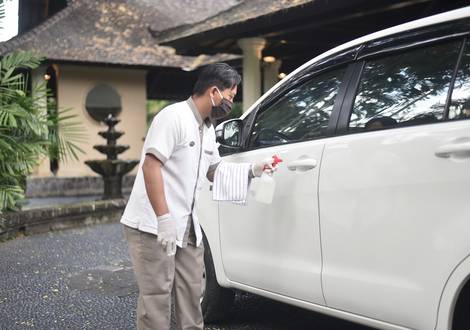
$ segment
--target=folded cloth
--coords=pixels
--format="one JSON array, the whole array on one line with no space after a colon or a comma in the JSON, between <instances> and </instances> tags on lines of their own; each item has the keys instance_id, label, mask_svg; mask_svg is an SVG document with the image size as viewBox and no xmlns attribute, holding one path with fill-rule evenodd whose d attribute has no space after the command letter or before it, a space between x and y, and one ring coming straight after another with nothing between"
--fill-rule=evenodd
<instances>
[{"instance_id":1,"label":"folded cloth","mask_svg":"<svg viewBox=\"0 0 470 330\"><path fill-rule=\"evenodd\" d=\"M245 204L247 196L250 180L249 176L252 164L248 163L233 163L222 161L217 167L214 175L213 188L213 201L231 201L240 204Z\"/></svg>"}]
</instances>

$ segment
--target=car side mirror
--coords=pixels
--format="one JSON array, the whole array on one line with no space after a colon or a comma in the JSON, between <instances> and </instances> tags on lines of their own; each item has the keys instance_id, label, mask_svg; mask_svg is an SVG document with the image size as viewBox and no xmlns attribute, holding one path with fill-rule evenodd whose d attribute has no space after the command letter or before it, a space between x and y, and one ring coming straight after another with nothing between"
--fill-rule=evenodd
<instances>
[{"instance_id":1,"label":"car side mirror","mask_svg":"<svg viewBox=\"0 0 470 330\"><path fill-rule=\"evenodd\" d=\"M222 123L217 126L215 131L216 135L216 141L222 146L233 150L236 149L240 149L242 146L242 135L243 121L240 119L232 119Z\"/></svg>"}]
</instances>

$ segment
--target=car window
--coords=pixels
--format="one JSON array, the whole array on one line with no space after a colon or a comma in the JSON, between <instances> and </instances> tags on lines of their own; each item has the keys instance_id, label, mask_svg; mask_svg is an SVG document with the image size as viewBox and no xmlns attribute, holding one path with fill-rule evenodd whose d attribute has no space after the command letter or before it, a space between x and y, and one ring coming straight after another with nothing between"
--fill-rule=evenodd
<instances>
[{"instance_id":1,"label":"car window","mask_svg":"<svg viewBox=\"0 0 470 330\"><path fill-rule=\"evenodd\" d=\"M340 84L344 76L345 68L341 68L336 70L320 74L299 86L293 88L272 104L265 109L261 109L254 123L250 137L249 146L252 148L282 144L313 139L325 136L329 120Z\"/></svg>"},{"instance_id":2,"label":"car window","mask_svg":"<svg viewBox=\"0 0 470 330\"><path fill-rule=\"evenodd\" d=\"M354 103L349 124L349 131L357 131L390 128L400 126L416 125L436 122L444 118L446 100L450 84L455 68L461 43L460 41L451 42L413 50L366 62L363 71Z\"/></svg>"},{"instance_id":3,"label":"car window","mask_svg":"<svg viewBox=\"0 0 470 330\"><path fill-rule=\"evenodd\" d=\"M462 56L459 68L457 72L456 78L453 89L452 94L451 102L449 108L449 119L453 120L460 119L470 119L470 42L466 41L465 47Z\"/></svg>"}]
</instances>

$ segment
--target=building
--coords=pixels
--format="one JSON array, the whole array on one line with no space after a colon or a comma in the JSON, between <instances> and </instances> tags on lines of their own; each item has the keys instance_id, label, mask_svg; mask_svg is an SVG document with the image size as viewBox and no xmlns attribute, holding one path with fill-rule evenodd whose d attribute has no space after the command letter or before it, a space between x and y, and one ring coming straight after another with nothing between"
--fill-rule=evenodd
<instances>
[{"instance_id":1,"label":"building","mask_svg":"<svg viewBox=\"0 0 470 330\"><path fill-rule=\"evenodd\" d=\"M245 110L252 104L280 78L314 57L331 48L358 37L389 27L434 14L468 5L468 1L460 0L303 0L262 0L250 1L241 1L224 11L210 17L205 21L153 32L157 43L175 48L177 53L183 55L214 54L220 52L242 55L243 87L243 106Z\"/></svg>"},{"instance_id":2,"label":"building","mask_svg":"<svg viewBox=\"0 0 470 330\"><path fill-rule=\"evenodd\" d=\"M46 80L59 108L71 108L83 124L89 137L87 145L79 145L86 153L77 161L59 164L44 159L33 175L39 177L72 177L97 176L83 162L88 159L100 159L105 157L92 147L105 141L97 133L107 128L98 120L108 112L115 113L122 121L116 128L126 133L118 142L131 146L121 157L134 160L139 158L147 127L146 103L148 99L166 99L179 100L189 95L196 70L200 66L217 60L230 60L233 56L211 56L201 55L196 57L176 55L171 47L157 45L149 30L149 26L158 31L189 23L194 24L210 15L217 13L225 7L214 6L213 1L199 1L195 3L188 0L160 0L157 7L152 1L140 0L97 0L93 1L81 0L55 1L44 0L32 1L20 1L20 34L6 42L0 44L0 55L16 50L33 50L45 56L47 60L42 67L31 73L33 83Z\"/></svg>"}]
</instances>

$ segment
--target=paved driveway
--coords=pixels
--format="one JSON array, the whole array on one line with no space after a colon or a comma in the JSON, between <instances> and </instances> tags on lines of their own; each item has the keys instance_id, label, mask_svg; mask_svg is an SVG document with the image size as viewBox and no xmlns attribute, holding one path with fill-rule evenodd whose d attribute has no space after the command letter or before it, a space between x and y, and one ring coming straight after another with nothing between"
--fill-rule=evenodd
<instances>
[{"instance_id":1,"label":"paved driveway","mask_svg":"<svg viewBox=\"0 0 470 330\"><path fill-rule=\"evenodd\" d=\"M137 298L137 290L130 262L126 243L123 238L121 224L116 223L23 237L0 244L0 329L134 329ZM231 318L220 324L208 324L206 329L307 329L312 330L319 329L366 330L367 328L289 306L248 294L240 293L237 297Z\"/></svg>"}]
</instances>

